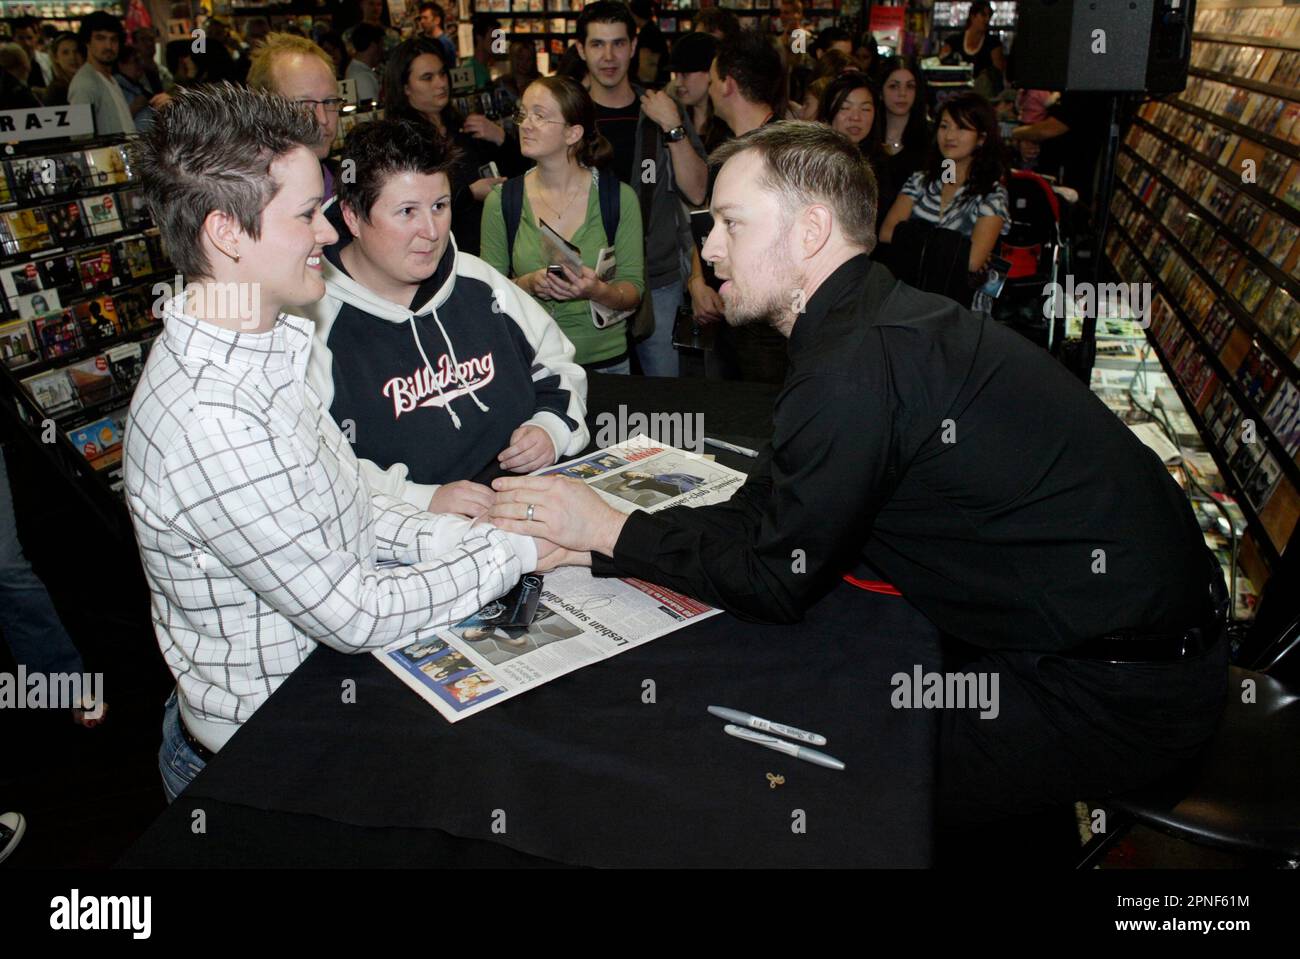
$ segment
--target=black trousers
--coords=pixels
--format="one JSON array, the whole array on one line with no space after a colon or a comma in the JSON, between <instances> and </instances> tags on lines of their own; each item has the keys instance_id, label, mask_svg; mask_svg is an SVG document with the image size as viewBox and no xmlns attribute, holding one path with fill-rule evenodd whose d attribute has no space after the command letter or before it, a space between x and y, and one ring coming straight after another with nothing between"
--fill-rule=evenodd
<instances>
[{"instance_id":1,"label":"black trousers","mask_svg":"<svg viewBox=\"0 0 1300 959\"><path fill-rule=\"evenodd\" d=\"M1164 663L1112 664L1032 652L960 650L973 658L948 664L949 671L998 674L999 710L996 718L981 719L979 709L945 709L941 712L937 810L941 830L991 823L1069 807L1075 800L1103 798L1149 785L1179 770L1199 755L1218 727L1228 694L1226 633L1213 648L1195 658Z\"/></svg>"}]
</instances>

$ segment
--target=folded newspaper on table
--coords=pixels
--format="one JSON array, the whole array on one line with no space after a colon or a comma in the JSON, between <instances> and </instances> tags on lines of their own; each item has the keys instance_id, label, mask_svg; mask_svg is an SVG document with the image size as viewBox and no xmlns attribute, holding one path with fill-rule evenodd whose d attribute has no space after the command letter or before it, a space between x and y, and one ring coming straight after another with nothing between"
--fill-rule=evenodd
<instances>
[{"instance_id":1,"label":"folded newspaper on table","mask_svg":"<svg viewBox=\"0 0 1300 959\"><path fill-rule=\"evenodd\" d=\"M526 576L519 587L462 622L398 640L373 655L452 723L577 669L618 654L720 611L667 589L635 579L596 579L587 568L565 567L546 574ZM675 506L698 506L726 501L745 482L746 475L694 454L637 436L626 442L543 470L583 480L609 504L626 513L639 508L651 512ZM519 623L519 610L534 602L531 622Z\"/></svg>"}]
</instances>

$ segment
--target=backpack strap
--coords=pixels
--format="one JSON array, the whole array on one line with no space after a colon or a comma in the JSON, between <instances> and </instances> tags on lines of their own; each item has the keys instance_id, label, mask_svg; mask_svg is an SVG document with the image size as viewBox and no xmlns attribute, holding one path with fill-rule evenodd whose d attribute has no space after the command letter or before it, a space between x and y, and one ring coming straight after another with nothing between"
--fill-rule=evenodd
<instances>
[{"instance_id":1,"label":"backpack strap","mask_svg":"<svg viewBox=\"0 0 1300 959\"><path fill-rule=\"evenodd\" d=\"M607 170L603 175L597 170L598 193L601 217L609 247L614 247L621 214L620 197L620 180Z\"/></svg>"},{"instance_id":2,"label":"backpack strap","mask_svg":"<svg viewBox=\"0 0 1300 959\"><path fill-rule=\"evenodd\" d=\"M518 228L522 215L524 192L524 176L510 178L502 187L501 206L506 228L507 251L508 263L507 276L513 276L513 248Z\"/></svg>"}]
</instances>

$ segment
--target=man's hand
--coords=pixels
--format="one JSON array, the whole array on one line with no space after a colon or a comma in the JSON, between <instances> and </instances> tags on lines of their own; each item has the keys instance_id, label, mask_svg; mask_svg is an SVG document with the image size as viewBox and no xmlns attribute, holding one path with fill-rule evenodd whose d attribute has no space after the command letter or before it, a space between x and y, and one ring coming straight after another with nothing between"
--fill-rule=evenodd
<instances>
[{"instance_id":1,"label":"man's hand","mask_svg":"<svg viewBox=\"0 0 1300 959\"><path fill-rule=\"evenodd\" d=\"M592 490L576 479L553 475L530 477L502 477L492 482L498 496L489 514L494 525L504 530L548 540L569 550L601 552L611 556L626 517L609 506ZM530 505L532 509L532 520L527 519Z\"/></svg>"},{"instance_id":2,"label":"man's hand","mask_svg":"<svg viewBox=\"0 0 1300 959\"><path fill-rule=\"evenodd\" d=\"M666 133L682 123L681 116L678 105L669 94L661 90L648 92L641 97L641 106L646 115Z\"/></svg>"},{"instance_id":3,"label":"man's hand","mask_svg":"<svg viewBox=\"0 0 1300 959\"><path fill-rule=\"evenodd\" d=\"M462 127L463 131L476 138L486 140L499 146L503 144L505 139L505 132L502 126L490 120L482 114L472 114L465 119Z\"/></svg>"},{"instance_id":4,"label":"man's hand","mask_svg":"<svg viewBox=\"0 0 1300 959\"><path fill-rule=\"evenodd\" d=\"M441 485L432 497L427 508L429 513L443 513L474 517L484 513L492 507L496 496L489 487L466 480L462 480Z\"/></svg>"},{"instance_id":5,"label":"man's hand","mask_svg":"<svg viewBox=\"0 0 1300 959\"><path fill-rule=\"evenodd\" d=\"M498 184L506 182L507 177L486 177L473 181L470 185L470 191L474 199L479 202L483 202L491 192L492 188Z\"/></svg>"},{"instance_id":6,"label":"man's hand","mask_svg":"<svg viewBox=\"0 0 1300 959\"><path fill-rule=\"evenodd\" d=\"M701 323L714 323L725 319L725 305L720 295L701 277L692 276L688 287L694 318Z\"/></svg>"},{"instance_id":7,"label":"man's hand","mask_svg":"<svg viewBox=\"0 0 1300 959\"><path fill-rule=\"evenodd\" d=\"M509 446L499 454L498 460L501 467L512 472L529 473L555 462L557 455L553 442L546 430L534 425L525 425L518 428L512 433Z\"/></svg>"},{"instance_id":8,"label":"man's hand","mask_svg":"<svg viewBox=\"0 0 1300 959\"><path fill-rule=\"evenodd\" d=\"M166 93L158 93L148 100L148 105L156 110L160 110L172 101L172 97Z\"/></svg>"}]
</instances>

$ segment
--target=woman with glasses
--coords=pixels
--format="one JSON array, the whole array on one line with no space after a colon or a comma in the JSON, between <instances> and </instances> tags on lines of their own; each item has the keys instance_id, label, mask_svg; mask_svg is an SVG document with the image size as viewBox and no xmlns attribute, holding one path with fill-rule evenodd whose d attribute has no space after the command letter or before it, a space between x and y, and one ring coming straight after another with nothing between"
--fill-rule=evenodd
<instances>
[{"instance_id":1,"label":"woman with glasses","mask_svg":"<svg viewBox=\"0 0 1300 959\"><path fill-rule=\"evenodd\" d=\"M483 482L504 472L530 472L582 451L589 437L585 424L586 376L574 362L574 348L539 304L477 257L458 251L459 228L451 211L449 174L456 166L455 149L426 122L386 118L357 125L346 139L341 162L356 175L339 181L337 225L340 239L324 249L325 296L311 311L316 337L310 360L308 379L336 422L351 426L353 447L369 485L431 512L475 516L492 504L492 492Z\"/></svg>"},{"instance_id":2,"label":"woman with glasses","mask_svg":"<svg viewBox=\"0 0 1300 959\"><path fill-rule=\"evenodd\" d=\"M452 173L452 213L457 226L457 243L462 252L479 253L479 228L484 200L493 186L504 181L504 177L487 175L486 167L490 162L500 164L505 158L496 144L469 134L465 129L465 119L451 104L450 68L441 45L428 37L417 37L400 43L390 56L385 73L384 92L385 115L428 123L458 148L461 159Z\"/></svg>"},{"instance_id":3,"label":"woman with glasses","mask_svg":"<svg viewBox=\"0 0 1300 959\"><path fill-rule=\"evenodd\" d=\"M483 259L540 302L576 348L577 361L589 370L614 373L630 373L625 318L616 318L637 308L644 293L642 220L639 205L630 187L615 180L608 166L614 151L596 129L594 104L586 90L568 77L556 76L539 79L526 88L517 116L522 154L537 164L525 176L492 191L483 210ZM602 252L610 246L608 231L610 206L617 206L618 218L613 245L615 272L606 278L596 275ZM542 221L581 256L581 270L576 269L543 240ZM602 214L601 178L610 178L617 187L617 197ZM512 210L518 220L508 225L506 214ZM522 202L514 207L507 189ZM610 198L611 181L603 187Z\"/></svg>"}]
</instances>

